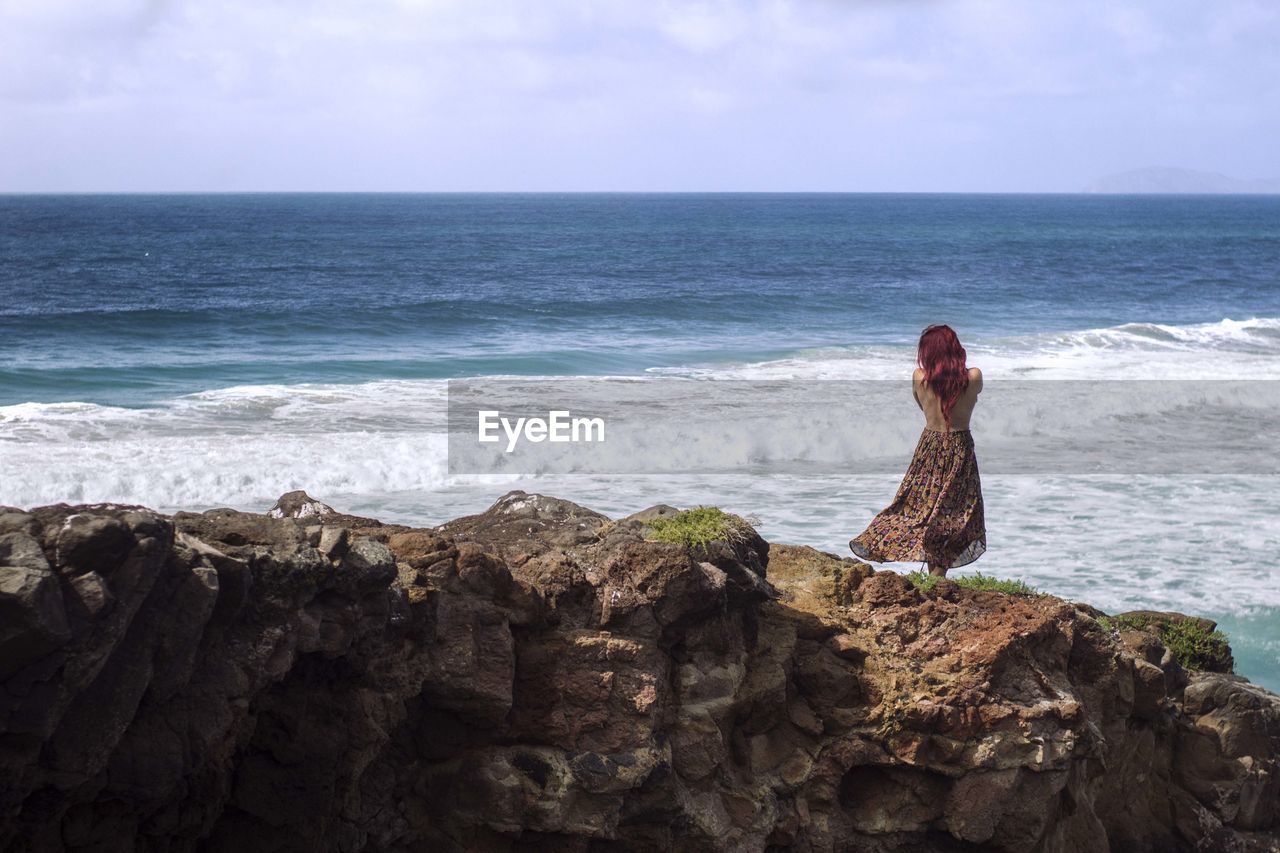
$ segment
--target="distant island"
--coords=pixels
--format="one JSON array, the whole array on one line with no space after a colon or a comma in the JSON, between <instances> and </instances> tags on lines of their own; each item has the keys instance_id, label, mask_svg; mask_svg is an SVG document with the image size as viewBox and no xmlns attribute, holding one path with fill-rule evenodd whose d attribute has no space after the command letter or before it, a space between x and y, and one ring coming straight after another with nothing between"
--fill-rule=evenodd
<instances>
[{"instance_id":1,"label":"distant island","mask_svg":"<svg viewBox=\"0 0 1280 853\"><path fill-rule=\"evenodd\" d=\"M1168 167L1150 167L1108 175L1098 179L1084 189L1085 193L1124 194L1272 194L1280 193L1280 179L1257 179L1249 180L1233 178L1219 173Z\"/></svg>"}]
</instances>

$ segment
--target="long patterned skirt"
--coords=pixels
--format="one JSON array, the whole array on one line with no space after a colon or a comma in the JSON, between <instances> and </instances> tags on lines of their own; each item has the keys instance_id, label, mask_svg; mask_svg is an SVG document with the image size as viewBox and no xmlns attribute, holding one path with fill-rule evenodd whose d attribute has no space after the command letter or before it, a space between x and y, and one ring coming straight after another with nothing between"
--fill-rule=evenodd
<instances>
[{"instance_id":1,"label":"long patterned skirt","mask_svg":"<svg viewBox=\"0 0 1280 853\"><path fill-rule=\"evenodd\" d=\"M933 567L947 569L965 565L974 561L986 551L985 519L980 481L972 434L969 430L943 432L925 428L920 438L907 471L891 504L873 519L866 530L850 541L850 547L857 556L875 562L927 562Z\"/></svg>"}]
</instances>

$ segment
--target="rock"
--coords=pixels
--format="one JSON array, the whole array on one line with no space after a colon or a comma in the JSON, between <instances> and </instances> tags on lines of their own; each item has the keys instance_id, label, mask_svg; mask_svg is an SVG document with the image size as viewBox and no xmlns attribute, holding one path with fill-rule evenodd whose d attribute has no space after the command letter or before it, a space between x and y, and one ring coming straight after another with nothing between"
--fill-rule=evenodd
<instances>
[{"instance_id":1,"label":"rock","mask_svg":"<svg viewBox=\"0 0 1280 853\"><path fill-rule=\"evenodd\" d=\"M394 574L395 559L389 547L382 543L368 538L361 538L354 541L347 550L342 559L344 565L358 572L375 576L374 582L388 583Z\"/></svg>"},{"instance_id":2,"label":"rock","mask_svg":"<svg viewBox=\"0 0 1280 853\"><path fill-rule=\"evenodd\" d=\"M1195 673L1184 693L1182 708L1185 714L1193 717L1198 728L1211 729L1217 734L1224 758L1265 755L1280 749L1280 710L1274 702L1275 694L1256 686L1239 676L1213 673Z\"/></svg>"},{"instance_id":3,"label":"rock","mask_svg":"<svg viewBox=\"0 0 1280 853\"><path fill-rule=\"evenodd\" d=\"M805 546L774 545L769 548L768 570L769 578L782 590L783 600L810 611L838 606L853 606L859 599L858 590L863 582L876 572L870 565L851 558L841 557Z\"/></svg>"},{"instance_id":4,"label":"rock","mask_svg":"<svg viewBox=\"0 0 1280 853\"><path fill-rule=\"evenodd\" d=\"M945 579L925 593L896 573L801 546L771 545L752 536L694 549L645 539L649 523L676 511L661 505L615 522L567 501L514 491L483 513L430 529L409 529L332 513L280 517L224 510L161 516L141 508L104 505L0 510L0 849L39 850L769 850L1269 850L1280 845L1280 698L1236 675L1183 670L1156 629L1111 632L1097 609L1059 599L969 590ZM1161 625L1193 617L1159 613Z\"/></svg>"},{"instance_id":5,"label":"rock","mask_svg":"<svg viewBox=\"0 0 1280 853\"><path fill-rule=\"evenodd\" d=\"M1217 623L1211 619L1169 611L1134 610L1116 614L1116 619L1121 619L1151 623L1157 626L1174 623L1191 623L1206 633L1210 633L1216 629Z\"/></svg>"},{"instance_id":6,"label":"rock","mask_svg":"<svg viewBox=\"0 0 1280 853\"><path fill-rule=\"evenodd\" d=\"M322 517L335 513L334 509L326 504L311 497L303 490L295 490L283 494L266 514L273 518L284 518L303 519L315 517Z\"/></svg>"},{"instance_id":7,"label":"rock","mask_svg":"<svg viewBox=\"0 0 1280 853\"><path fill-rule=\"evenodd\" d=\"M52 650L69 639L70 633L63 603L61 590L55 575L50 570L20 565L0 565L0 677L8 676ZM12 533L0 538L25 537L22 533ZM15 554L16 558L23 559L25 555ZM0 544L0 555L6 549Z\"/></svg>"},{"instance_id":8,"label":"rock","mask_svg":"<svg viewBox=\"0 0 1280 853\"><path fill-rule=\"evenodd\" d=\"M1216 628L1216 622L1206 618L1173 612L1137 610L1117 614L1115 618L1124 624L1145 626L1145 631L1152 633L1163 640L1169 640L1168 633L1184 626L1194 628L1196 632L1205 635L1212 635ZM1234 664L1230 649L1225 641L1213 639L1206 643L1202 642L1198 644L1203 650L1197 657L1195 668L1209 672L1232 673ZM1174 669L1170 677L1181 685L1186 684L1186 678L1175 658L1172 665L1167 662L1160 665L1167 670ZM1123 633L1131 636L1133 632L1130 628Z\"/></svg>"},{"instance_id":9,"label":"rock","mask_svg":"<svg viewBox=\"0 0 1280 853\"><path fill-rule=\"evenodd\" d=\"M214 509L201 513L178 512L172 517L175 528L192 539L231 557L245 559L251 557L259 548L277 554L290 552L308 543L305 528L292 519L243 512L227 509Z\"/></svg>"},{"instance_id":10,"label":"rock","mask_svg":"<svg viewBox=\"0 0 1280 853\"><path fill-rule=\"evenodd\" d=\"M26 568L38 571L50 571L50 565L38 540L28 533L21 530L17 530L0 535L0 565Z\"/></svg>"},{"instance_id":11,"label":"rock","mask_svg":"<svg viewBox=\"0 0 1280 853\"><path fill-rule=\"evenodd\" d=\"M568 501L516 490L501 497L486 512L456 519L435 529L440 533L455 538L484 543L502 553L515 556L538 553L557 547L566 548L593 542L600 528L608 521L607 517Z\"/></svg>"},{"instance_id":12,"label":"rock","mask_svg":"<svg viewBox=\"0 0 1280 853\"><path fill-rule=\"evenodd\" d=\"M1170 695L1169 686L1166 681L1165 673L1159 666L1142 659L1135 659L1133 663L1134 667L1134 688L1132 712L1134 717L1146 720L1152 720L1158 717L1164 708L1166 697Z\"/></svg>"},{"instance_id":13,"label":"rock","mask_svg":"<svg viewBox=\"0 0 1280 853\"><path fill-rule=\"evenodd\" d=\"M1260 831L1274 829L1280 822L1280 764L1275 757L1280 747L1280 705L1274 695L1230 674L1200 672L1192 675L1183 701L1184 721L1178 732L1179 761L1172 770L1180 784L1202 802L1214 805L1214 819L1223 825L1222 838L1233 837L1227 828Z\"/></svg>"},{"instance_id":14,"label":"rock","mask_svg":"<svg viewBox=\"0 0 1280 853\"><path fill-rule=\"evenodd\" d=\"M107 575L118 565L133 546L134 540L130 530L120 518L76 514L67 517L56 537L57 559L60 565L74 573L93 571Z\"/></svg>"},{"instance_id":15,"label":"rock","mask_svg":"<svg viewBox=\"0 0 1280 853\"><path fill-rule=\"evenodd\" d=\"M83 618L94 619L103 614L114 602L115 598L103 577L94 571L74 577L67 583Z\"/></svg>"},{"instance_id":16,"label":"rock","mask_svg":"<svg viewBox=\"0 0 1280 853\"><path fill-rule=\"evenodd\" d=\"M0 506L0 535L15 532L21 532L30 535L37 535L40 529L39 525L35 517L28 513L16 508L4 506Z\"/></svg>"},{"instance_id":17,"label":"rock","mask_svg":"<svg viewBox=\"0 0 1280 853\"><path fill-rule=\"evenodd\" d=\"M618 520L617 525L621 527L625 527L642 525L646 526L654 520L662 518L669 518L679 514L681 510L666 504L658 504L637 512Z\"/></svg>"},{"instance_id":18,"label":"rock","mask_svg":"<svg viewBox=\"0 0 1280 853\"><path fill-rule=\"evenodd\" d=\"M346 528L335 526L324 526L317 544L318 550L327 557L331 559L340 559L345 553L348 546L348 534Z\"/></svg>"}]
</instances>

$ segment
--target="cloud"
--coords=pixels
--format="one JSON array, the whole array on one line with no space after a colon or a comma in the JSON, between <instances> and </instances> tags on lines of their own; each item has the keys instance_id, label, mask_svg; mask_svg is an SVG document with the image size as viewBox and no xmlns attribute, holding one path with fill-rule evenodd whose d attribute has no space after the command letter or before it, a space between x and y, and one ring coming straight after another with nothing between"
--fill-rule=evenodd
<instances>
[{"instance_id":1,"label":"cloud","mask_svg":"<svg viewBox=\"0 0 1280 853\"><path fill-rule=\"evenodd\" d=\"M138 189L588 189L1071 190L1101 173L1159 162L1253 176L1280 174L1269 140L1280 128L1279 14L1261 2L1111 2L755 0L638 3L619 0L369 0L360 4L282 0L102 0L93 4L48 0L0 1L0 188L12 190Z\"/></svg>"}]
</instances>

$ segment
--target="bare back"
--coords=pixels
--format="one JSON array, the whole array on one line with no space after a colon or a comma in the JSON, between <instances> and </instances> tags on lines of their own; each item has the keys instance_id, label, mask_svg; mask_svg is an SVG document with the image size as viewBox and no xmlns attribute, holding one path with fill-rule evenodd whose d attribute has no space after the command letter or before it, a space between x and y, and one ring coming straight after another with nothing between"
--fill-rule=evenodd
<instances>
[{"instance_id":1,"label":"bare back","mask_svg":"<svg viewBox=\"0 0 1280 853\"><path fill-rule=\"evenodd\" d=\"M941 401L926 381L923 369L917 368L913 375L913 394L918 405L925 414L927 429L943 432L947 429L941 406ZM970 429L970 420L983 384L981 371L977 368L968 368L969 383L956 402L951 414L951 430L956 431Z\"/></svg>"}]
</instances>

